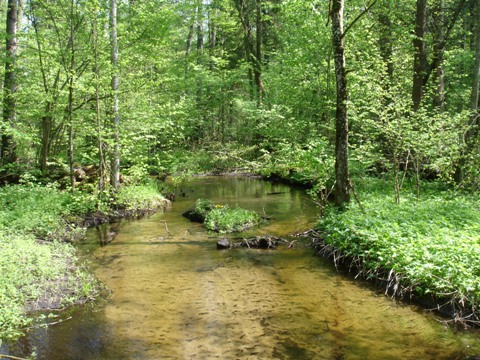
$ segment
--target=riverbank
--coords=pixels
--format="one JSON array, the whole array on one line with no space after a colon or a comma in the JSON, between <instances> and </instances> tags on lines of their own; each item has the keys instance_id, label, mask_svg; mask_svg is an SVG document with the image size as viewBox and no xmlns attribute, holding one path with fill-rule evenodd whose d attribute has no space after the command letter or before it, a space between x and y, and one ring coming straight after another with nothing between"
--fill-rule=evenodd
<instances>
[{"instance_id":1,"label":"riverbank","mask_svg":"<svg viewBox=\"0 0 480 360\"><path fill-rule=\"evenodd\" d=\"M83 236L86 226L127 217L136 217L165 206L167 202L154 184L124 186L110 202L99 204L96 196L89 193L61 191L53 187L30 184L9 186L0 189L0 262L0 341L18 337L27 329L32 319L27 315L33 311L44 310L59 310L72 305L90 301L97 297L100 290L100 286L79 260L75 248L71 243Z\"/></svg>"},{"instance_id":2,"label":"riverbank","mask_svg":"<svg viewBox=\"0 0 480 360\"><path fill-rule=\"evenodd\" d=\"M352 202L346 211L339 212L329 207L317 225L315 247L319 254L332 258L336 264L348 268L356 275L372 280L384 288L387 294L408 299L412 299L449 317L451 322L467 325L480 325L480 225L478 221L480 217L480 202L476 196L464 194L444 187L438 183L424 184L417 198L413 186L404 188L399 204L394 202L393 183L379 179L369 178L357 184L357 189L361 203Z\"/></svg>"}]
</instances>

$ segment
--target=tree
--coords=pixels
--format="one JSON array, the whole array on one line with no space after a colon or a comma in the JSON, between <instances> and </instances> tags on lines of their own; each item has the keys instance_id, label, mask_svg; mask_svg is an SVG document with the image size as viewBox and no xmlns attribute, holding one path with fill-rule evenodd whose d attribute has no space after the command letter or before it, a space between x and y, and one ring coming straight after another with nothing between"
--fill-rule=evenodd
<instances>
[{"instance_id":1,"label":"tree","mask_svg":"<svg viewBox=\"0 0 480 360\"><path fill-rule=\"evenodd\" d=\"M344 36L343 23L344 0L332 0L331 7L332 33L332 40L334 56L336 83L336 118L335 125L336 131L335 154L335 203L338 207L342 207L350 201L350 188L349 177L348 154L348 120L347 105L348 97L347 86Z\"/></svg>"},{"instance_id":2,"label":"tree","mask_svg":"<svg viewBox=\"0 0 480 360\"><path fill-rule=\"evenodd\" d=\"M118 189L120 182L120 156L119 152L120 148L119 141L119 99L118 90L119 86L118 63L118 49L117 26L117 0L111 0L110 18L111 34L111 63L113 70L111 88L113 95L112 121L113 131L113 149L111 163L111 184L114 189Z\"/></svg>"},{"instance_id":3,"label":"tree","mask_svg":"<svg viewBox=\"0 0 480 360\"><path fill-rule=\"evenodd\" d=\"M5 68L3 108L3 122L1 155L2 163L12 163L16 161L16 152L14 140L9 128L14 127L16 122L16 96L17 90L16 69L17 25L18 0L8 0L7 8L6 27L6 51Z\"/></svg>"},{"instance_id":4,"label":"tree","mask_svg":"<svg viewBox=\"0 0 480 360\"><path fill-rule=\"evenodd\" d=\"M426 73L427 60L426 47L426 42L425 38L426 34L427 16L427 0L416 0L416 10L415 27L413 43L415 51L414 54L414 71L412 91L413 108L415 111L419 109L423 96L424 86L423 80Z\"/></svg>"}]
</instances>

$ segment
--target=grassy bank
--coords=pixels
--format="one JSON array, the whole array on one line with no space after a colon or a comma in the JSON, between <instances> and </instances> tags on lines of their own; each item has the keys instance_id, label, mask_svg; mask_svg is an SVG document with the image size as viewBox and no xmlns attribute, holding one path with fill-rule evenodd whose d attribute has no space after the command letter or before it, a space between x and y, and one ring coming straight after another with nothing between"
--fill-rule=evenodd
<instances>
[{"instance_id":1,"label":"grassy bank","mask_svg":"<svg viewBox=\"0 0 480 360\"><path fill-rule=\"evenodd\" d=\"M61 191L55 188L32 184L9 186L0 189L0 340L16 338L28 327L31 320L27 313L37 310L57 309L91 300L98 294L98 285L93 277L86 271L78 260L75 247L68 243L83 234L85 229L79 225L86 214L92 213L106 218L137 215L148 209L153 209L166 204L157 187L154 183L122 187L115 197L108 198L99 204L96 196L86 193Z\"/></svg>"},{"instance_id":2,"label":"grassy bank","mask_svg":"<svg viewBox=\"0 0 480 360\"><path fill-rule=\"evenodd\" d=\"M426 184L418 197L414 194L413 187L404 189L400 204L394 203L393 183L376 179L369 179L357 186L364 212L357 203L353 202L345 212L340 213L329 208L317 226L323 234L323 242L319 247L325 254L334 255L337 262L343 261L355 268L368 278L379 280L386 286L389 293L395 295L410 295L422 299L429 299L435 301L440 309L450 314L455 321L477 323L480 319L480 230L480 202L478 197L447 190L436 184Z\"/></svg>"}]
</instances>

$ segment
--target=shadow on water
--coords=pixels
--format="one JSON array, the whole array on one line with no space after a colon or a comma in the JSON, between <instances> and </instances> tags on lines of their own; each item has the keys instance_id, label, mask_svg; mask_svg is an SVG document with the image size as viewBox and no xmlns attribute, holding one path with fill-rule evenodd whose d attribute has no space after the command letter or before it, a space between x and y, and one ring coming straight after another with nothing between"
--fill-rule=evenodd
<instances>
[{"instance_id":1,"label":"shadow on water","mask_svg":"<svg viewBox=\"0 0 480 360\"><path fill-rule=\"evenodd\" d=\"M205 231L201 225L190 222L181 216L199 198L208 198L216 202L245 208L272 215L275 219L242 235L249 236L265 234L285 236L293 232L308 229L315 221L317 210L303 192L297 189L253 179L216 177L193 179L185 192L186 196L177 198L171 209L144 219L89 231L87 239L79 245L96 275L113 292L110 300L71 309L61 315L65 321L46 328L36 328L16 344L4 344L0 351L24 358L35 349L39 359L57 360L78 359L321 359L335 360L366 359L372 360L389 359L461 359L480 352L479 336L472 332L455 332L445 327L423 311L388 299L369 285L340 274L325 260L314 256L309 249L280 249L274 250L235 249L225 251L216 251L216 235Z\"/></svg>"}]
</instances>

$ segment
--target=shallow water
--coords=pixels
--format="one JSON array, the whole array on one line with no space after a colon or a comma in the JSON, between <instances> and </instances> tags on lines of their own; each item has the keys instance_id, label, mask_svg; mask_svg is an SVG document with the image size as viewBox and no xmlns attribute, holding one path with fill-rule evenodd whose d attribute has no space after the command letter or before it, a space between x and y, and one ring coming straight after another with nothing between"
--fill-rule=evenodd
<instances>
[{"instance_id":1,"label":"shallow water","mask_svg":"<svg viewBox=\"0 0 480 360\"><path fill-rule=\"evenodd\" d=\"M480 337L474 333L450 331L426 312L397 302L385 297L369 285L338 273L330 263L313 255L310 249L244 250L217 251L215 246L218 235L206 232L201 225L190 222L180 215L193 205L197 198L208 198L217 202L240 206L273 216L274 220L242 235L270 234L280 236L310 228L318 211L301 190L253 179L216 177L194 179L186 188L186 196L178 198L170 210L138 221L121 223L118 234L105 246L100 245L98 230L89 231L88 238L80 245L98 278L113 292L110 300L97 306L82 306L62 315L65 321L45 329L36 329L17 344L3 347L0 352L24 357L35 347L39 359L357 359L463 359L468 355L480 353Z\"/></svg>"}]
</instances>

